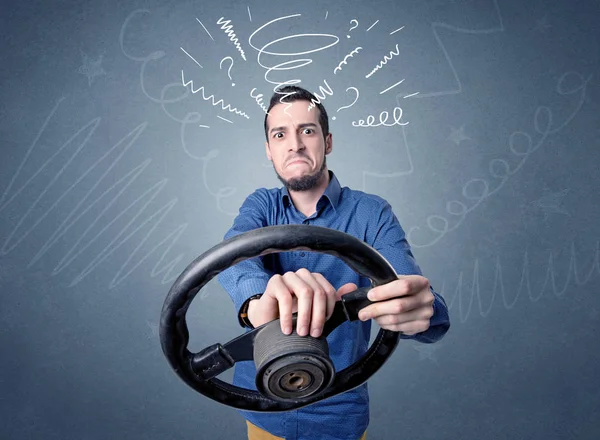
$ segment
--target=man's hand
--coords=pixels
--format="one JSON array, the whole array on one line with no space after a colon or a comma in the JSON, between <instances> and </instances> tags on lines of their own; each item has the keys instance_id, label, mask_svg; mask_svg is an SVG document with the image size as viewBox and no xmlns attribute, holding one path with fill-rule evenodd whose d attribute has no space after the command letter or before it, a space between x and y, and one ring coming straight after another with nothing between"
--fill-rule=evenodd
<instances>
[{"instance_id":1,"label":"man's hand","mask_svg":"<svg viewBox=\"0 0 600 440\"><path fill-rule=\"evenodd\" d=\"M401 332L406 335L413 335L427 330L430 325L430 319L434 314L433 303L435 298L430 289L429 281L421 275L398 275L399 279L383 285L375 287L368 292L368 299L375 302L359 312L359 318L363 321L374 318L382 329Z\"/></svg>"},{"instance_id":2,"label":"man's hand","mask_svg":"<svg viewBox=\"0 0 600 440\"><path fill-rule=\"evenodd\" d=\"M288 272L283 275L275 275L271 277L261 298L250 302L248 309L248 318L255 328L280 317L281 330L285 334L290 334L292 330L292 314L298 311L297 320L297 332L299 336L306 336L310 332L311 336L320 337L326 320L330 318L336 302L344 294L357 289L356 285L352 283L346 284L336 291L334 287L319 273L312 273L305 269L301 269L295 272Z\"/></svg>"}]
</instances>

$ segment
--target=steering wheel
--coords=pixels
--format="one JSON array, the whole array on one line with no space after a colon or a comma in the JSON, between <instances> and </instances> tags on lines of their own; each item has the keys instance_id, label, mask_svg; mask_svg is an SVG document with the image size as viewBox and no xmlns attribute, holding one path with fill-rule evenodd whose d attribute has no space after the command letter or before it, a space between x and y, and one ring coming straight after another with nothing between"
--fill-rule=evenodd
<instances>
[{"instance_id":1,"label":"steering wheel","mask_svg":"<svg viewBox=\"0 0 600 440\"><path fill-rule=\"evenodd\" d=\"M354 364L338 372L334 371L333 364L329 358L326 337L343 322L358 320L358 312L372 302L367 299L367 292L374 286L385 284L397 279L395 271L389 262L371 246L344 232L322 227L303 225L279 225L261 228L237 235L215 246L194 260L175 281L166 298L162 309L160 323L160 340L163 352L174 371L188 386L207 397L228 406L247 411L262 412L278 412L294 410L350 390L361 385L380 369L396 348L400 333L381 329L366 353ZM355 271L371 280L372 287L361 288L342 296L342 300L336 302L332 315L325 323L321 336L314 338L310 335L299 337L295 330L289 335L282 334L278 318L254 329L224 344L216 343L196 353L191 353L187 347L189 336L185 315L196 294L218 273L244 260L269 254L295 250L315 251L338 257ZM256 383L258 391L238 387L215 378L238 362L254 360L257 367Z\"/></svg>"}]
</instances>

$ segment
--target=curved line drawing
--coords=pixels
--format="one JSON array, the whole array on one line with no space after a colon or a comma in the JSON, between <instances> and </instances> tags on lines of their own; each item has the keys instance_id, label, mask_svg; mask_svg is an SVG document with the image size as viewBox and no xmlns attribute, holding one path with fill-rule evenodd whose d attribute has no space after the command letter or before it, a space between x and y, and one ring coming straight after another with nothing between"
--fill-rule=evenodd
<instances>
[{"instance_id":1,"label":"curved line drawing","mask_svg":"<svg viewBox=\"0 0 600 440\"><path fill-rule=\"evenodd\" d=\"M347 65L347 58L351 58L361 50L362 50L362 47L357 47L352 51L344 57L344 58L338 65L334 70L333 73L336 74L338 70L341 71L343 65Z\"/></svg>"},{"instance_id":2,"label":"curved line drawing","mask_svg":"<svg viewBox=\"0 0 600 440\"><path fill-rule=\"evenodd\" d=\"M504 27L501 12L497 0L493 0L498 19L498 26L487 29L479 30L462 28L439 22L434 22L431 24L433 35L442 51L452 73L458 88L449 90L424 94L420 94L417 98L422 98L458 94L462 93L462 84L453 63L443 42L439 35L438 29L442 28L450 30L455 32L478 35L492 34L493 33L504 32Z\"/></svg>"}]
</instances>

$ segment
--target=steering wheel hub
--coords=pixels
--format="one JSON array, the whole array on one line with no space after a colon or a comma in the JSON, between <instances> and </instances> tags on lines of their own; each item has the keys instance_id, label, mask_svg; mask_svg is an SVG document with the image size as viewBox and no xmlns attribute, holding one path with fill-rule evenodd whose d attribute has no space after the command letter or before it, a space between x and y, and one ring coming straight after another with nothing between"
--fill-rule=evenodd
<instances>
[{"instance_id":1,"label":"steering wheel hub","mask_svg":"<svg viewBox=\"0 0 600 440\"><path fill-rule=\"evenodd\" d=\"M325 389L332 383L335 377L335 370L332 362L329 357L328 345L325 338L300 337L294 330L290 335L283 334L280 328L279 320L268 323L257 335L254 341L254 359L257 371L256 380L257 389L264 395L278 401L298 400L316 394ZM293 321L293 328L295 329L296 317Z\"/></svg>"},{"instance_id":2,"label":"steering wheel hub","mask_svg":"<svg viewBox=\"0 0 600 440\"><path fill-rule=\"evenodd\" d=\"M330 358L326 338L336 328L346 321L358 321L358 311L372 303L366 296L371 287L385 284L398 279L394 269L379 252L355 237L337 230L307 225L279 225L256 229L225 240L200 256L189 265L171 287L162 309L159 330L162 350L173 369L186 384L203 395L225 405L246 411L271 412L291 411L356 388L368 380L391 356L399 340L399 333L381 329L366 352L354 364L336 372ZM189 336L185 315L196 294L218 273L242 261L274 253L297 250L320 252L337 257L358 273L371 280L371 285L346 294L338 301L319 338L308 336L300 337L295 333L286 336L281 332L279 320L271 321L224 344L216 343L196 353L191 353L187 348ZM241 388L217 379L218 375L233 367L238 361L255 361L257 369L256 386L258 391Z\"/></svg>"}]
</instances>

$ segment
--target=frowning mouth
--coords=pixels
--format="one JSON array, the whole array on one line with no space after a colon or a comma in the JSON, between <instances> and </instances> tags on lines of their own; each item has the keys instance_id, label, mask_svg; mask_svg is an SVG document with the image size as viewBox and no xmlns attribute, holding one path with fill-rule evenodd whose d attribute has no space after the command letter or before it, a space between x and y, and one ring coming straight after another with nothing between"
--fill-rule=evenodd
<instances>
[{"instance_id":1,"label":"frowning mouth","mask_svg":"<svg viewBox=\"0 0 600 440\"><path fill-rule=\"evenodd\" d=\"M307 164L309 163L305 160L301 159L295 159L289 162L288 162L286 166L288 166L296 164L305 163L303 164Z\"/></svg>"}]
</instances>

